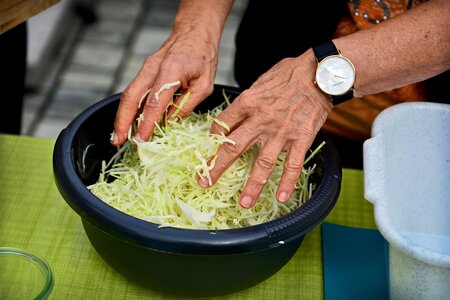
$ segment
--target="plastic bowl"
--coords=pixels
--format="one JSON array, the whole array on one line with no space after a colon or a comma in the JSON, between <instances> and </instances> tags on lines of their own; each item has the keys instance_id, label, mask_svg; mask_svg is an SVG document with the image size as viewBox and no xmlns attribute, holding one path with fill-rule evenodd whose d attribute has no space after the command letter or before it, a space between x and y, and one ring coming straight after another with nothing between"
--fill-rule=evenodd
<instances>
[{"instance_id":1,"label":"plastic bowl","mask_svg":"<svg viewBox=\"0 0 450 300\"><path fill-rule=\"evenodd\" d=\"M51 292L53 287L53 277L52 272L49 266L43 259L28 251L12 247L0 247L0 299L47 299Z\"/></svg>"},{"instance_id":2,"label":"plastic bowl","mask_svg":"<svg viewBox=\"0 0 450 300\"><path fill-rule=\"evenodd\" d=\"M313 180L317 183L318 187L311 199L295 211L279 219L255 226L245 228L215 231L168 228L158 228L157 224L141 220L122 213L101 201L85 187L98 179L102 160L108 160L117 150L110 145L109 139L120 97L119 93L92 106L83 112L59 135L54 149L53 162L55 180L59 190L65 200L81 217L84 228L91 243L102 258L116 270L129 279L150 288L172 294L191 295L220 295L242 290L263 281L275 273L287 263L300 246L305 234L322 221L333 208L339 194L341 181L341 170L337 154L329 139L322 133L318 134L314 143L314 147L325 139L326 145L314 161L318 164L318 171ZM213 94L198 106L197 110L203 112L223 102L222 90L233 99L240 93L238 89L216 85ZM83 157L83 150L90 146L89 151Z\"/></svg>"}]
</instances>

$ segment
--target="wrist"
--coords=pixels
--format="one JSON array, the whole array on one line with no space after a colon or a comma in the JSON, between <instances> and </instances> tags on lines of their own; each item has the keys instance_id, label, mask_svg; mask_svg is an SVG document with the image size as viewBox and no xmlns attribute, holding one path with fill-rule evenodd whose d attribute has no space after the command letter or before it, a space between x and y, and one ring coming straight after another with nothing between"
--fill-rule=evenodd
<instances>
[{"instance_id":1,"label":"wrist","mask_svg":"<svg viewBox=\"0 0 450 300\"><path fill-rule=\"evenodd\" d=\"M301 62L304 69L304 78L307 84L312 88L308 89L311 91L310 94L315 100L323 106L326 111L331 111L333 104L330 97L322 92L314 83L315 81L315 76L317 65L317 60L313 51L311 47L300 56L298 58Z\"/></svg>"},{"instance_id":2,"label":"wrist","mask_svg":"<svg viewBox=\"0 0 450 300\"><path fill-rule=\"evenodd\" d=\"M347 41L345 38L333 39L333 42L340 51L346 57L351 61L354 66L355 70L358 70L358 75L355 80L353 87L354 98L359 98L365 95L362 91L361 86L361 78L364 78L364 76L361 76L361 61L359 60L360 56L358 53L358 49L355 49L355 47L351 47Z\"/></svg>"},{"instance_id":3,"label":"wrist","mask_svg":"<svg viewBox=\"0 0 450 300\"><path fill-rule=\"evenodd\" d=\"M218 48L220 41L221 35L221 31L210 26L205 22L199 23L195 21L191 22L186 20L181 23L174 23L172 31L172 36L180 37L182 39L200 42L199 46L203 44L215 46L213 47Z\"/></svg>"},{"instance_id":4,"label":"wrist","mask_svg":"<svg viewBox=\"0 0 450 300\"><path fill-rule=\"evenodd\" d=\"M173 32L177 34L190 35L195 34L200 36L208 42L218 46L219 44L224 25L229 14L234 0L216 0L212 1L196 0L182 0L173 24Z\"/></svg>"}]
</instances>

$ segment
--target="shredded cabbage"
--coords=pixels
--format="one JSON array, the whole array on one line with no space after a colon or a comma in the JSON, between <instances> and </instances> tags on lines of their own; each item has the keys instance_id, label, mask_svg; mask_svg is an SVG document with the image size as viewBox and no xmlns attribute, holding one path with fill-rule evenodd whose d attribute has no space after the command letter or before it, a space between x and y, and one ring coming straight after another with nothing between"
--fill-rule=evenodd
<instances>
[{"instance_id":1,"label":"shredded cabbage","mask_svg":"<svg viewBox=\"0 0 450 300\"><path fill-rule=\"evenodd\" d=\"M263 223L280 217L296 209L312 196L315 186L307 180L316 168L315 164L303 170L295 189L289 200L285 203L277 202L275 195L282 174L285 153L281 154L273 172L254 207L250 209L242 208L239 203L239 198L258 153L256 146L243 153L231 167L225 171L217 183L208 188L199 187L196 176L203 176L211 182L209 171L214 167L216 151L221 144L234 142L225 136L209 134L211 122L218 122L216 116L223 110L220 106L206 114L192 114L187 118L176 121L172 119L163 127L157 126L151 139L146 142L135 143L128 141L123 145L109 163L103 162L102 170L97 183L89 186L89 190L107 204L129 215L158 224L162 227L172 227L217 230L244 227ZM308 159L319 150L315 150Z\"/></svg>"}]
</instances>

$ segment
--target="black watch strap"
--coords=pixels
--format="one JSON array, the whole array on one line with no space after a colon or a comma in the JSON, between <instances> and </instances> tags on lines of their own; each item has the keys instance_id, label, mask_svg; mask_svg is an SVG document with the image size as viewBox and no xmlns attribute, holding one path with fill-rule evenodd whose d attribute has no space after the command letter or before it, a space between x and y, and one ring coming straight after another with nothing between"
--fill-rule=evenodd
<instances>
[{"instance_id":1,"label":"black watch strap","mask_svg":"<svg viewBox=\"0 0 450 300\"><path fill-rule=\"evenodd\" d=\"M313 51L318 62L320 62L325 58L332 55L338 55L340 54L338 50L332 41L329 41L325 43L317 46L312 47ZM353 89L350 89L348 92L342 95L337 96L329 95L331 98L334 105L336 105L348 100L352 99L354 96Z\"/></svg>"},{"instance_id":2,"label":"black watch strap","mask_svg":"<svg viewBox=\"0 0 450 300\"><path fill-rule=\"evenodd\" d=\"M325 43L318 46L316 46L312 48L316 57L318 61L319 62L323 60L325 58L331 55L337 55L340 53L339 52L336 47L332 41L329 41Z\"/></svg>"},{"instance_id":3,"label":"black watch strap","mask_svg":"<svg viewBox=\"0 0 450 300\"><path fill-rule=\"evenodd\" d=\"M350 89L348 92L342 95L336 96L330 95L331 98L334 105L337 105L341 103L351 99L354 98L354 94L353 89Z\"/></svg>"}]
</instances>

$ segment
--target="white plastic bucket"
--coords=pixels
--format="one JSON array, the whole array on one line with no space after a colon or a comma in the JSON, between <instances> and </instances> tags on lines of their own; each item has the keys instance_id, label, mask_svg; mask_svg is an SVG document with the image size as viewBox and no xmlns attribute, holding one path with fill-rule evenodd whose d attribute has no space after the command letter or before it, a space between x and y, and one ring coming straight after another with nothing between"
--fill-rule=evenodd
<instances>
[{"instance_id":1,"label":"white plastic bucket","mask_svg":"<svg viewBox=\"0 0 450 300\"><path fill-rule=\"evenodd\" d=\"M364 143L364 168L365 198L373 203L376 225L389 244L390 299L450 299L450 105L433 103L416 102L399 104L385 110L376 119L372 128L372 137Z\"/></svg>"}]
</instances>

